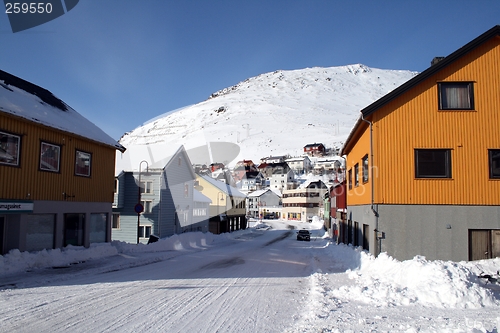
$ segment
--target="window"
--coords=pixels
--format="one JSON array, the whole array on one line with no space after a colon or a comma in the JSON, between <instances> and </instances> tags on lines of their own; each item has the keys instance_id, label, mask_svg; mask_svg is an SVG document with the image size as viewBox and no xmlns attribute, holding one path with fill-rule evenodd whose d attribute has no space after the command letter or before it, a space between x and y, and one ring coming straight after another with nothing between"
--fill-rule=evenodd
<instances>
[{"instance_id":1,"label":"window","mask_svg":"<svg viewBox=\"0 0 500 333\"><path fill-rule=\"evenodd\" d=\"M368 155L365 155L362 159L362 176L363 183L364 183L368 182L369 178L369 168L368 159Z\"/></svg>"},{"instance_id":2,"label":"window","mask_svg":"<svg viewBox=\"0 0 500 333\"><path fill-rule=\"evenodd\" d=\"M151 181L141 181L140 185L141 189L141 193L150 194L154 193L153 192L153 182Z\"/></svg>"},{"instance_id":3,"label":"window","mask_svg":"<svg viewBox=\"0 0 500 333\"><path fill-rule=\"evenodd\" d=\"M81 176L90 177L91 157L91 155L92 154L76 150L75 167L75 175Z\"/></svg>"},{"instance_id":4,"label":"window","mask_svg":"<svg viewBox=\"0 0 500 333\"><path fill-rule=\"evenodd\" d=\"M40 170L55 172L60 172L60 158L61 148L60 146L44 142L41 142L40 168Z\"/></svg>"},{"instance_id":5,"label":"window","mask_svg":"<svg viewBox=\"0 0 500 333\"><path fill-rule=\"evenodd\" d=\"M26 251L39 251L45 249L50 249L54 248L55 222L55 214L27 214L26 217L27 226L26 237Z\"/></svg>"},{"instance_id":6,"label":"window","mask_svg":"<svg viewBox=\"0 0 500 333\"><path fill-rule=\"evenodd\" d=\"M90 233L89 237L90 243L102 243L106 242L107 231L107 227L108 215L105 213L91 213L90 216Z\"/></svg>"},{"instance_id":7,"label":"window","mask_svg":"<svg viewBox=\"0 0 500 333\"><path fill-rule=\"evenodd\" d=\"M20 136L9 134L4 132L0 132L0 164L4 164L14 166L19 166L20 152Z\"/></svg>"},{"instance_id":8,"label":"window","mask_svg":"<svg viewBox=\"0 0 500 333\"><path fill-rule=\"evenodd\" d=\"M489 170L490 178L493 179L500 179L500 149L496 149L494 150L489 150Z\"/></svg>"},{"instance_id":9,"label":"window","mask_svg":"<svg viewBox=\"0 0 500 333\"><path fill-rule=\"evenodd\" d=\"M139 237L142 238L149 238L151 234L152 227L150 226L139 226Z\"/></svg>"},{"instance_id":10,"label":"window","mask_svg":"<svg viewBox=\"0 0 500 333\"><path fill-rule=\"evenodd\" d=\"M120 214L118 213L113 213L112 228L115 229L120 229Z\"/></svg>"},{"instance_id":11,"label":"window","mask_svg":"<svg viewBox=\"0 0 500 333\"><path fill-rule=\"evenodd\" d=\"M470 110L474 109L473 86L472 82L444 82L442 83L438 83L439 101L439 110Z\"/></svg>"},{"instance_id":12,"label":"window","mask_svg":"<svg viewBox=\"0 0 500 333\"><path fill-rule=\"evenodd\" d=\"M152 213L152 201L150 200L144 200L146 201L141 201L142 206L143 204L144 209L143 213L148 214Z\"/></svg>"},{"instance_id":13,"label":"window","mask_svg":"<svg viewBox=\"0 0 500 333\"><path fill-rule=\"evenodd\" d=\"M348 183L349 189L352 189L352 170L351 168L348 172Z\"/></svg>"},{"instance_id":14,"label":"window","mask_svg":"<svg viewBox=\"0 0 500 333\"><path fill-rule=\"evenodd\" d=\"M451 150L447 149L415 149L415 178L451 178Z\"/></svg>"},{"instance_id":15,"label":"window","mask_svg":"<svg viewBox=\"0 0 500 333\"><path fill-rule=\"evenodd\" d=\"M185 183L184 186L184 197L187 198L189 197L189 183Z\"/></svg>"},{"instance_id":16,"label":"window","mask_svg":"<svg viewBox=\"0 0 500 333\"><path fill-rule=\"evenodd\" d=\"M356 188L358 185L359 187L359 166L357 163L354 167L354 180Z\"/></svg>"}]
</instances>

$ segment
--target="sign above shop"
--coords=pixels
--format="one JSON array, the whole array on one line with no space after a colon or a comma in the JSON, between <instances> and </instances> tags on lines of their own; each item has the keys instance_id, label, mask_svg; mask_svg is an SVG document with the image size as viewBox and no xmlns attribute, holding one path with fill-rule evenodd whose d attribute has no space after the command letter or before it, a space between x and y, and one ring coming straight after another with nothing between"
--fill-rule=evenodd
<instances>
[{"instance_id":1,"label":"sign above shop","mask_svg":"<svg viewBox=\"0 0 500 333\"><path fill-rule=\"evenodd\" d=\"M29 213L33 212L34 204L32 201L0 201L0 213L24 213L28 212Z\"/></svg>"}]
</instances>

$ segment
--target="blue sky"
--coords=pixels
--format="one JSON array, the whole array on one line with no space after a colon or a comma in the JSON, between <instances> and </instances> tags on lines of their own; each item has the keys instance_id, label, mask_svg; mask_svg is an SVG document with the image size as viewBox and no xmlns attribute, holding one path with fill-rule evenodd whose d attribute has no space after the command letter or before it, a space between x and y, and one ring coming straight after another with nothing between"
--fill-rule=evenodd
<instances>
[{"instance_id":1,"label":"blue sky","mask_svg":"<svg viewBox=\"0 0 500 333\"><path fill-rule=\"evenodd\" d=\"M277 70L290 70L311 67L329 67L360 63L374 68L422 71L429 67L431 59L436 56L446 56L494 26L500 24L500 0L421 0L417 1L389 0L300 1L288 0L212 0L81 0L76 7L64 15L43 25L17 33L12 33L6 13L0 13L0 69L48 89L115 139L163 113L205 100L214 92L260 74Z\"/></svg>"}]
</instances>

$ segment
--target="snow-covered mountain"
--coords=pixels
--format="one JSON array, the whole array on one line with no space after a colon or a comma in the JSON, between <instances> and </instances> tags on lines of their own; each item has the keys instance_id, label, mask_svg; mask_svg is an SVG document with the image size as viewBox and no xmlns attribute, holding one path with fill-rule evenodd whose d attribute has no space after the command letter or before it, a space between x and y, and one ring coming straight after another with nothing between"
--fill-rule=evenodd
<instances>
[{"instance_id":1,"label":"snow-covered mountain","mask_svg":"<svg viewBox=\"0 0 500 333\"><path fill-rule=\"evenodd\" d=\"M371 68L361 64L324 68L310 68L288 71L280 70L250 78L231 87L215 92L206 100L200 103L166 113L149 121L122 137L120 143L125 146L160 145L177 146L184 145L189 152L200 151L192 148L206 146L210 142L229 142L239 146L240 150L231 155L232 161L208 160L207 154L190 154L193 163L230 162L230 165L241 159L250 159L257 161L264 156L289 154L293 156L301 155L305 144L322 142L326 147L340 148L359 116L360 110L413 77L418 73L405 70L387 70Z\"/></svg>"}]
</instances>

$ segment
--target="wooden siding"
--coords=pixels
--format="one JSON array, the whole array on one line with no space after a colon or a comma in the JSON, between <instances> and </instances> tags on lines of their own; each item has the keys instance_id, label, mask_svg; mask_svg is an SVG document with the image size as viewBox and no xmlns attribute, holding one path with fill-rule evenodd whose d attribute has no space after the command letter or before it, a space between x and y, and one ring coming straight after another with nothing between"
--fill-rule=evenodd
<instances>
[{"instance_id":1,"label":"wooden siding","mask_svg":"<svg viewBox=\"0 0 500 333\"><path fill-rule=\"evenodd\" d=\"M375 203L394 204L448 204L471 205L500 205L500 180L489 180L488 149L500 149L500 132L498 127L500 120L500 39L496 37L486 42L391 101L370 116L374 124L374 157L378 175L375 187ZM451 150L451 161L452 175L451 179L415 179L414 150L419 148L443 148ZM469 81L474 83L474 97L475 109L467 111L438 111L438 97L437 82ZM360 154L366 151L366 143L362 140L357 143L348 156L348 169L361 158ZM348 203L368 203L367 197L348 197ZM362 138L370 131L367 126Z\"/></svg>"},{"instance_id":2,"label":"wooden siding","mask_svg":"<svg viewBox=\"0 0 500 333\"><path fill-rule=\"evenodd\" d=\"M138 172L124 172L119 175L119 191L118 195L119 201L116 202L117 208L113 208L113 213L120 213L120 228L112 230L112 239L133 243L137 243L137 214L134 209L139 200L138 193ZM140 225L152 226L151 234L159 235L158 223L160 212L160 205L159 203L161 190L160 183L160 172L149 172L143 171L141 174L141 182L146 181L151 181L153 186L153 193L141 193L141 200L149 200L152 202L151 213L142 213L140 216ZM147 242L147 239L141 239L142 242Z\"/></svg>"},{"instance_id":3,"label":"wooden siding","mask_svg":"<svg viewBox=\"0 0 500 333\"><path fill-rule=\"evenodd\" d=\"M21 136L20 161L20 167L14 167L0 164L0 198L10 200L53 200L57 201L64 200L63 192L70 196L65 200L84 202L113 202L115 149L62 131L57 130L2 113L0 117L0 130ZM60 173L54 173L39 170L40 149L41 141L43 141L61 146ZM91 177L75 176L75 153L77 149L92 154L91 161Z\"/></svg>"}]
</instances>

